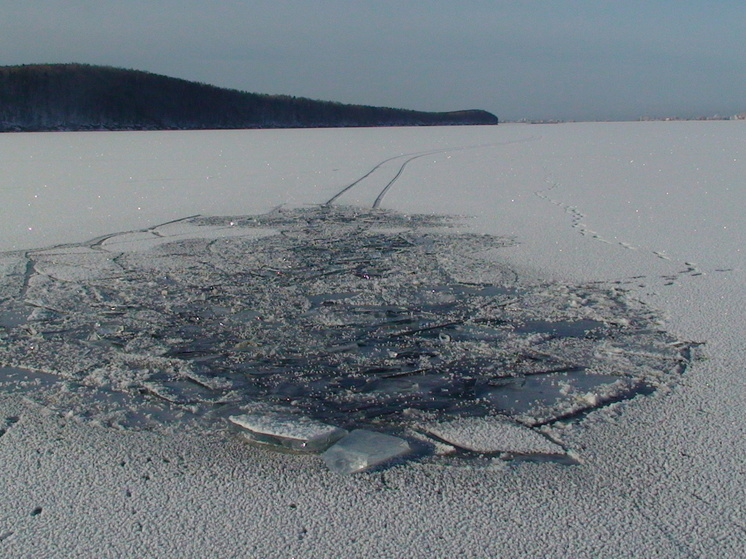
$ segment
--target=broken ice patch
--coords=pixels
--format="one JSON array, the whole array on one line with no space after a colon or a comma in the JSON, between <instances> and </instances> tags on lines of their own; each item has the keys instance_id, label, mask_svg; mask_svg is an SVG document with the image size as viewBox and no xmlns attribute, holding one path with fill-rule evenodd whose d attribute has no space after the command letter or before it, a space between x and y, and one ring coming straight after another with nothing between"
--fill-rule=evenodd
<instances>
[{"instance_id":1,"label":"broken ice patch","mask_svg":"<svg viewBox=\"0 0 746 559\"><path fill-rule=\"evenodd\" d=\"M375 445L395 450L407 444L381 438L411 432L425 415L457 458L473 452L557 455L537 430L558 421L582 421L584 414L620 400L630 400L676 380L689 362L689 347L662 330L657 315L614 287L531 282L495 257L510 241L496 236L456 233L449 218L347 208L324 207L239 217L193 217L145 231L116 234L78 245L0 254L0 368L0 391L18 391L12 370L42 384L23 383L25 395L50 408L121 428L224 430L229 417L247 440L270 449L320 453L345 431L379 432L340 440L326 452L343 453L345 463L374 467L389 454ZM352 444L357 438L370 438L369 453ZM253 413L262 404L272 413ZM420 447L408 456L423 456Z\"/></svg>"}]
</instances>

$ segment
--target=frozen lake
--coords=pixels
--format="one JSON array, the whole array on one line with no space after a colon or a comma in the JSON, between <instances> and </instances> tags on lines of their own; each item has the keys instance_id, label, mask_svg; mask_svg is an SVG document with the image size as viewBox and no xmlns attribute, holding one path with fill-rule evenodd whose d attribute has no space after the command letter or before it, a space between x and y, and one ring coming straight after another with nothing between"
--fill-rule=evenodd
<instances>
[{"instance_id":1,"label":"frozen lake","mask_svg":"<svg viewBox=\"0 0 746 559\"><path fill-rule=\"evenodd\" d=\"M261 556L393 555L405 548L421 556L468 555L665 556L733 556L744 552L744 392L743 223L746 129L743 122L674 122L381 129L1 134L3 227L0 248L0 449L12 472L2 483L13 504L0 511L0 547L10 554L99 552L108 547L130 555L157 548L165 556L175 540L192 555L214 550ZM342 477L325 469L322 459L257 450L232 436L227 416L258 410L298 413L348 429L368 429L409 441L409 456L368 473ZM107 527L84 541L77 537L93 525ZM30 447L46 456L30 468ZM41 489L58 470L66 476ZM93 477L96 489L76 489ZM167 521L157 520L168 502Z\"/></svg>"}]
</instances>

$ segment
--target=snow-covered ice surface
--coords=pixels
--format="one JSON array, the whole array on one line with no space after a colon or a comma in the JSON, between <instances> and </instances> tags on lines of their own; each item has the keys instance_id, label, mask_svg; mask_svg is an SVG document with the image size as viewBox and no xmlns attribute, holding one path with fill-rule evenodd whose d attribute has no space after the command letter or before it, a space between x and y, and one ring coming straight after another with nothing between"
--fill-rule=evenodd
<instances>
[{"instance_id":1,"label":"snow-covered ice surface","mask_svg":"<svg viewBox=\"0 0 746 559\"><path fill-rule=\"evenodd\" d=\"M746 551L744 394L743 224L746 129L741 122L692 122L408 129L1 135L3 227L0 292L0 450L4 467L0 516L0 555L235 556L454 556L740 556ZM413 453L384 469L347 477L330 472L319 457L271 453L232 437L227 418L251 411L256 402L343 427L371 429L408 440ZM526 452L538 460L504 461Z\"/></svg>"}]
</instances>

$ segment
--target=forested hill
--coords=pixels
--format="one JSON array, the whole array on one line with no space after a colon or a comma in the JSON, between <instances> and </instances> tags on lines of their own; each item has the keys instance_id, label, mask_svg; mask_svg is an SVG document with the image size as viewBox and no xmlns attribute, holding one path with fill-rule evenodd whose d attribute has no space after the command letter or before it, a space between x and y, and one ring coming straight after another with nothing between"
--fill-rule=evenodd
<instances>
[{"instance_id":1,"label":"forested hill","mask_svg":"<svg viewBox=\"0 0 746 559\"><path fill-rule=\"evenodd\" d=\"M292 97L242 92L141 71L77 64L0 66L0 131L99 130L223 129L260 128L386 126L496 124L498 119L487 111L473 110L438 113L354 105Z\"/></svg>"}]
</instances>

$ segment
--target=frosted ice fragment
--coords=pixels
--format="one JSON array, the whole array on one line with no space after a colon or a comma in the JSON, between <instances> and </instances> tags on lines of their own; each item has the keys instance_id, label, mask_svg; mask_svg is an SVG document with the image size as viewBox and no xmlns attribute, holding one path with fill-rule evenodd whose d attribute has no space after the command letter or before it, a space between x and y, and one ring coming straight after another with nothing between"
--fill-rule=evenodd
<instances>
[{"instance_id":1,"label":"frosted ice fragment","mask_svg":"<svg viewBox=\"0 0 746 559\"><path fill-rule=\"evenodd\" d=\"M407 453L411 450L409 444L401 438L381 433L358 429L354 430L335 444L322 454L322 458L328 467L334 472L344 474L359 472L370 468Z\"/></svg>"},{"instance_id":2,"label":"frosted ice fragment","mask_svg":"<svg viewBox=\"0 0 746 559\"><path fill-rule=\"evenodd\" d=\"M478 452L489 453L506 452L520 454L565 454L562 448L537 432L506 417L495 417L468 417L424 426L423 431L462 449Z\"/></svg>"},{"instance_id":3,"label":"frosted ice fragment","mask_svg":"<svg viewBox=\"0 0 746 559\"><path fill-rule=\"evenodd\" d=\"M245 438L252 442L301 453L312 453L321 452L348 433L346 430L317 421L304 416L297 416L269 413L254 413L228 417L230 421L244 429L243 434Z\"/></svg>"}]
</instances>

